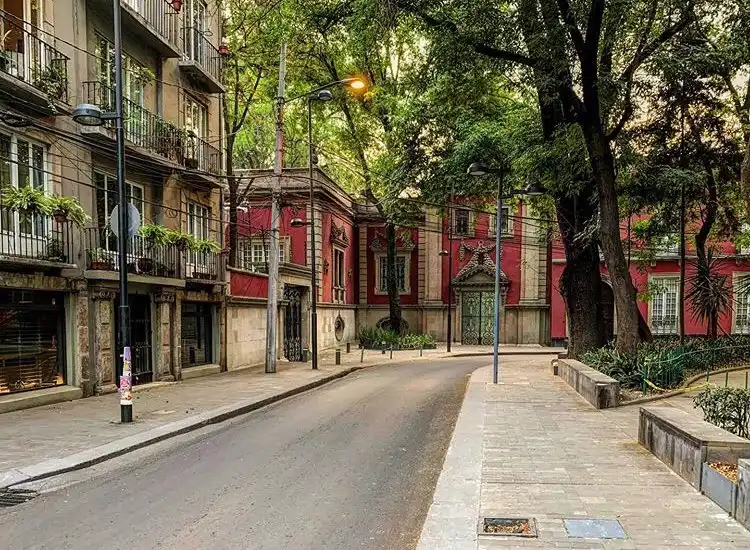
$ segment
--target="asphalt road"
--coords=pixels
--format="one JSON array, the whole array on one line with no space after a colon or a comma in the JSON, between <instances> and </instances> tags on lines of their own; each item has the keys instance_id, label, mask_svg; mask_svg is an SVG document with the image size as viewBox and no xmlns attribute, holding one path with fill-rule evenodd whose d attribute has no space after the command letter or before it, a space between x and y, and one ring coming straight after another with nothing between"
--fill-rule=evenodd
<instances>
[{"instance_id":1,"label":"asphalt road","mask_svg":"<svg viewBox=\"0 0 750 550\"><path fill-rule=\"evenodd\" d=\"M143 549L241 549L245 550L362 549L407 550L416 546L462 401L468 374L489 360L479 357L385 366L363 370L324 387L260 410L208 434L174 446L168 451L144 456L138 462L40 496L25 504L0 511L0 549L138 550Z\"/></svg>"}]
</instances>

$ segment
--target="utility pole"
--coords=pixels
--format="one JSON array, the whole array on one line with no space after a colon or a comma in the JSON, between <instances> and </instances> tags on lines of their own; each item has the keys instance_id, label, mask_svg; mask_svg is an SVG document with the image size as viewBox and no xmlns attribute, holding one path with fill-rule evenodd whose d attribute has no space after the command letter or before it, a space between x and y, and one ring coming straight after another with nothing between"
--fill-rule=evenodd
<instances>
[{"instance_id":1,"label":"utility pole","mask_svg":"<svg viewBox=\"0 0 750 550\"><path fill-rule=\"evenodd\" d=\"M453 266L452 262L453 258L452 250L453 246L453 211L454 213L453 204L455 199L454 190L454 185L452 182L451 190L449 212L448 245L448 259L449 263L448 270L448 288L447 337L447 352L451 353L452 337L452 317L453 295L452 279L453 277Z\"/></svg>"},{"instance_id":2,"label":"utility pole","mask_svg":"<svg viewBox=\"0 0 750 550\"><path fill-rule=\"evenodd\" d=\"M312 96L308 96L307 101L308 149L309 161L309 176L310 226L311 251L310 255L311 263L311 335L312 357L312 369L317 371L318 367L317 326L317 297L318 291L317 276L316 253L315 226L315 205L314 174L314 154L312 124Z\"/></svg>"},{"instance_id":3,"label":"utility pole","mask_svg":"<svg viewBox=\"0 0 750 550\"><path fill-rule=\"evenodd\" d=\"M680 345L684 344L685 335L684 306L685 294L686 260L686 248L685 227L686 205L684 175L682 179L681 190L680 223L680 262L679 295L679 337ZM681 90L681 124L680 161L683 168L685 167L684 136L685 96L683 79Z\"/></svg>"},{"instance_id":4,"label":"utility pole","mask_svg":"<svg viewBox=\"0 0 750 550\"><path fill-rule=\"evenodd\" d=\"M283 125L283 117L285 86L285 68L286 44L283 40L281 46L277 103L276 137L274 163L274 181L272 189L271 208L271 226L268 265L267 331L265 373L276 373L276 362L278 304L279 237L278 239L280 213L279 202L283 164L283 150L284 146Z\"/></svg>"},{"instance_id":5,"label":"utility pole","mask_svg":"<svg viewBox=\"0 0 750 550\"><path fill-rule=\"evenodd\" d=\"M499 375L499 346L500 324L500 309L501 305L500 286L501 275L502 245L502 222L503 184L504 173L501 170L498 177L497 216L496 241L495 291L494 331L493 368L493 384L497 384Z\"/></svg>"},{"instance_id":6,"label":"utility pole","mask_svg":"<svg viewBox=\"0 0 750 550\"><path fill-rule=\"evenodd\" d=\"M118 185L119 203L118 213L119 217L118 245L119 253L119 286L120 302L119 306L120 336L122 351L122 371L120 379L120 398L121 422L128 423L133 422L131 352L130 345L130 314L129 309L127 253L129 234L129 225L127 187L125 179L125 158L123 118L123 89L121 11L119 0L114 0L114 27L115 111L117 162L116 168Z\"/></svg>"}]
</instances>

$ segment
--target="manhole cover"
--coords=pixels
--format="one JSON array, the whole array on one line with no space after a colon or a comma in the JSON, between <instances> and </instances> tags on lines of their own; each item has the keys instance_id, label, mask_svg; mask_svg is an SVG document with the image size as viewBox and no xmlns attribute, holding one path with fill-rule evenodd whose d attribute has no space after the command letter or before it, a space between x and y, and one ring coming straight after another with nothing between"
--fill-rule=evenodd
<instances>
[{"instance_id":1,"label":"manhole cover","mask_svg":"<svg viewBox=\"0 0 750 550\"><path fill-rule=\"evenodd\" d=\"M529 537L537 537L537 532L534 518L513 518L491 517L485 517L480 519L478 534L483 535L510 536Z\"/></svg>"},{"instance_id":2,"label":"manhole cover","mask_svg":"<svg viewBox=\"0 0 750 550\"><path fill-rule=\"evenodd\" d=\"M563 519L569 538L619 539L625 539L627 536L620 522L616 520L598 519Z\"/></svg>"},{"instance_id":3,"label":"manhole cover","mask_svg":"<svg viewBox=\"0 0 750 550\"><path fill-rule=\"evenodd\" d=\"M6 489L4 490L0 490L0 507L9 507L24 503L38 496L37 492L32 490L12 489Z\"/></svg>"}]
</instances>

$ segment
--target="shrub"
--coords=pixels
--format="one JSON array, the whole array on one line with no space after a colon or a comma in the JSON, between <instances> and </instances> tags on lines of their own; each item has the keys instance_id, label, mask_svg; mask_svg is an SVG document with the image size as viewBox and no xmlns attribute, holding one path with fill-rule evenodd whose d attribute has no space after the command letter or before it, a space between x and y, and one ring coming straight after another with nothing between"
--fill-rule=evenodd
<instances>
[{"instance_id":1,"label":"shrub","mask_svg":"<svg viewBox=\"0 0 750 550\"><path fill-rule=\"evenodd\" d=\"M407 334L399 335L389 329L385 329L374 327L361 327L359 334L359 339L361 344L367 348L380 348L384 342L387 347L393 346L394 349L415 349L432 347L436 344L435 338L428 334Z\"/></svg>"},{"instance_id":2,"label":"shrub","mask_svg":"<svg viewBox=\"0 0 750 550\"><path fill-rule=\"evenodd\" d=\"M750 419L750 390L728 387L721 388L709 387L694 398L695 405L702 410L706 421L741 437L748 438L748 423Z\"/></svg>"},{"instance_id":3,"label":"shrub","mask_svg":"<svg viewBox=\"0 0 750 550\"><path fill-rule=\"evenodd\" d=\"M619 353L617 350L610 346L597 349L588 352L581 358L584 363L615 379L625 388L632 388L639 387L642 382L641 371L638 365L638 362L627 356Z\"/></svg>"}]
</instances>

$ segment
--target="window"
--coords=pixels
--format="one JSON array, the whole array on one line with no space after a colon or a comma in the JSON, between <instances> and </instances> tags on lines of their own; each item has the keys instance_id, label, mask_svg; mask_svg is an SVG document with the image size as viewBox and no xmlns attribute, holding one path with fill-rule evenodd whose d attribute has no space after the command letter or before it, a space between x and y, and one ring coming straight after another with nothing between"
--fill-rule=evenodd
<instances>
[{"instance_id":1,"label":"window","mask_svg":"<svg viewBox=\"0 0 750 550\"><path fill-rule=\"evenodd\" d=\"M254 272L264 273L268 273L268 264L270 245L269 240L253 239L245 239L240 242L240 246L239 250L240 254L240 264L243 269ZM279 264L286 263L286 252L287 248L285 240L279 240Z\"/></svg>"},{"instance_id":2,"label":"window","mask_svg":"<svg viewBox=\"0 0 750 550\"><path fill-rule=\"evenodd\" d=\"M191 302L182 302L181 311L181 359L182 367L186 368L191 366L212 363L212 341L213 317L211 304Z\"/></svg>"},{"instance_id":3,"label":"window","mask_svg":"<svg viewBox=\"0 0 750 550\"><path fill-rule=\"evenodd\" d=\"M673 334L677 332L678 318L678 295L679 279L675 277L653 277L650 284L652 296L651 307L651 328L653 333L658 334Z\"/></svg>"},{"instance_id":4,"label":"window","mask_svg":"<svg viewBox=\"0 0 750 550\"><path fill-rule=\"evenodd\" d=\"M408 267L406 255L397 255L395 259L396 280L399 293L408 293ZM378 268L377 292L381 294L387 294L388 290L387 281L387 256L385 254L377 256Z\"/></svg>"},{"instance_id":5,"label":"window","mask_svg":"<svg viewBox=\"0 0 750 550\"><path fill-rule=\"evenodd\" d=\"M454 211L454 235L469 235L470 233L471 218L470 211L465 209L458 209Z\"/></svg>"},{"instance_id":6,"label":"window","mask_svg":"<svg viewBox=\"0 0 750 550\"><path fill-rule=\"evenodd\" d=\"M31 187L47 191L46 156L46 150L44 146L10 134L0 133L0 187ZM12 234L19 233L25 235L42 236L46 235L46 227L47 223L43 217L36 215L23 214L3 208L0 212L0 228L4 232ZM8 244L3 238L3 248Z\"/></svg>"},{"instance_id":7,"label":"window","mask_svg":"<svg viewBox=\"0 0 750 550\"><path fill-rule=\"evenodd\" d=\"M333 261L334 272L333 285L333 294L334 302L345 302L345 277L344 273L345 267L343 250L334 248L333 253Z\"/></svg>"},{"instance_id":8,"label":"window","mask_svg":"<svg viewBox=\"0 0 750 550\"><path fill-rule=\"evenodd\" d=\"M510 211L508 207L502 207L502 234L505 235L510 234ZM488 235L493 236L496 234L497 220L496 214L489 214L488 216L489 220Z\"/></svg>"},{"instance_id":9,"label":"window","mask_svg":"<svg viewBox=\"0 0 750 550\"><path fill-rule=\"evenodd\" d=\"M202 63L208 53L205 49L205 45L207 41L205 37L206 31L205 24L206 20L207 4L202 0L189 0L185 9L185 15L186 21L184 30L185 56L188 58Z\"/></svg>"},{"instance_id":10,"label":"window","mask_svg":"<svg viewBox=\"0 0 750 550\"><path fill-rule=\"evenodd\" d=\"M200 139L205 140L207 133L207 122L208 116L206 106L196 100L188 95L184 95L185 109L184 114L185 116L184 121L186 130L191 131Z\"/></svg>"},{"instance_id":11,"label":"window","mask_svg":"<svg viewBox=\"0 0 750 550\"><path fill-rule=\"evenodd\" d=\"M109 226L109 217L112 210L119 200L117 185L117 181L115 177L104 173L95 172L94 176L96 188L96 197L97 217L98 227L103 228ZM136 184L127 183L127 190L129 202L136 207L141 215L142 221L144 216L144 188Z\"/></svg>"},{"instance_id":12,"label":"window","mask_svg":"<svg viewBox=\"0 0 750 550\"><path fill-rule=\"evenodd\" d=\"M680 250L679 247L679 236L673 234L669 234L660 238L657 245L657 253L661 255L678 255Z\"/></svg>"},{"instance_id":13,"label":"window","mask_svg":"<svg viewBox=\"0 0 750 550\"><path fill-rule=\"evenodd\" d=\"M734 333L750 334L750 274L736 274L733 282L734 294L734 310L735 314L734 325Z\"/></svg>"},{"instance_id":14,"label":"window","mask_svg":"<svg viewBox=\"0 0 750 550\"><path fill-rule=\"evenodd\" d=\"M98 80L102 87L102 96L97 98L108 110L113 110L114 104L115 68L114 45L102 36L97 34L96 54L98 61ZM127 54L122 54L123 76L123 98L138 106L143 106L145 85L144 72L144 66ZM132 117L135 113L124 112L125 117ZM129 107L125 106L123 110L127 111Z\"/></svg>"},{"instance_id":15,"label":"window","mask_svg":"<svg viewBox=\"0 0 750 550\"><path fill-rule=\"evenodd\" d=\"M208 239L209 235L209 230L210 212L209 208L199 203L193 202L188 202L188 233L198 239Z\"/></svg>"}]
</instances>

